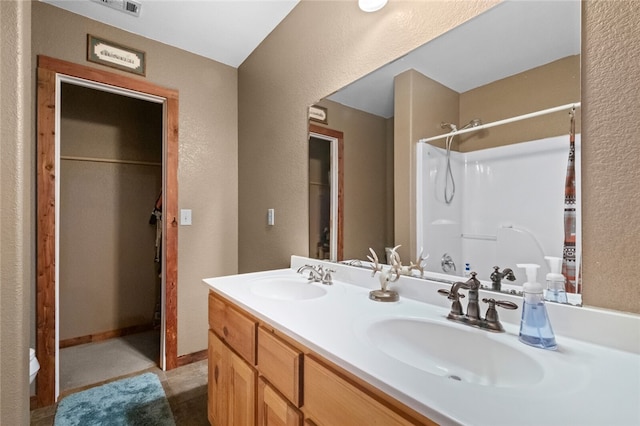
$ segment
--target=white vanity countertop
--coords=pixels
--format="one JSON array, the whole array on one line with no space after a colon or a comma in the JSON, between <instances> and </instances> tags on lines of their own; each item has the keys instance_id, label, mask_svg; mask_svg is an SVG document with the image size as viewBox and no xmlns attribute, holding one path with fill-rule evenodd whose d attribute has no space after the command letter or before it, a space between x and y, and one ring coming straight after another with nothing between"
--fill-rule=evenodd
<instances>
[{"instance_id":1,"label":"white vanity countertop","mask_svg":"<svg viewBox=\"0 0 640 426\"><path fill-rule=\"evenodd\" d=\"M286 269L205 279L207 286L274 327L431 419L441 424L510 425L640 425L640 349L635 346L640 336L640 320L634 316L624 316L622 332L636 334L617 337L632 342L632 350L617 349L557 334L558 351L549 351L523 345L518 339L520 308L512 314L499 310L506 332L493 333L450 322L445 318L449 310L446 298L441 297L433 304L404 297L400 289L403 279L397 288L401 295L400 302L388 303L372 302L368 297L369 290L377 287L377 278L370 278L371 272L341 265L327 264L336 271L333 286L310 283L294 270L303 264L320 262L293 256L291 269ZM375 342L369 337L376 321L389 318L410 318L462 329L470 337L494 341L502 347L516 351L525 359L532 359L541 369L538 373L527 370L523 377L535 377L526 384L503 383L497 386L459 381L414 367L378 349L385 343ZM299 281L302 286L321 286L326 292L325 296L303 300L279 300L260 295L255 289L262 279L271 277ZM491 355L463 344L462 350L478 358L478 364ZM429 294L435 293L439 285L414 279ZM425 343L441 345L453 344L444 339L434 342L425 334ZM505 370L520 376L519 367L505 363ZM601 324L606 330L609 324Z\"/></svg>"}]
</instances>

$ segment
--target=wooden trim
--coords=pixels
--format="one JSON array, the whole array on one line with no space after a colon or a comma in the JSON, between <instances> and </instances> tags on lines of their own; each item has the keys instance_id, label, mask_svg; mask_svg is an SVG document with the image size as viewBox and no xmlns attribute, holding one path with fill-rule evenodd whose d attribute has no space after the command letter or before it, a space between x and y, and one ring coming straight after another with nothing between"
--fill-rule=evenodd
<instances>
[{"instance_id":1,"label":"wooden trim","mask_svg":"<svg viewBox=\"0 0 640 426\"><path fill-rule=\"evenodd\" d=\"M110 339L139 333L153 330L154 326L151 322L148 324L137 325L118 329L82 336L67 339L59 341L59 348L61 349L79 345L89 343L102 341Z\"/></svg>"},{"instance_id":2,"label":"wooden trim","mask_svg":"<svg viewBox=\"0 0 640 426\"><path fill-rule=\"evenodd\" d=\"M166 141L165 154L165 185L163 193L163 219L163 231L165 247L164 251L165 273L165 364L167 371L177 367L177 331L178 327L177 320L178 248L178 163L179 131L178 124L179 120L178 109L179 104L177 95L166 99L166 112L165 137Z\"/></svg>"},{"instance_id":3,"label":"wooden trim","mask_svg":"<svg viewBox=\"0 0 640 426\"><path fill-rule=\"evenodd\" d=\"M208 350L206 349L204 350L184 355L178 357L177 362L178 368L186 365L204 360L208 358Z\"/></svg>"},{"instance_id":4,"label":"wooden trim","mask_svg":"<svg viewBox=\"0 0 640 426\"><path fill-rule=\"evenodd\" d=\"M337 261L343 260L344 254L344 136L343 132L338 131L324 127L309 122L309 132L312 132L337 139L338 143L338 218L337 231L338 229L337 244Z\"/></svg>"},{"instance_id":5,"label":"wooden trim","mask_svg":"<svg viewBox=\"0 0 640 426\"><path fill-rule=\"evenodd\" d=\"M39 361L40 368L36 384L37 405L41 407L54 404L55 390L55 250L55 144L55 71L39 68L37 74L37 216L37 244L36 315L36 356Z\"/></svg>"},{"instance_id":6,"label":"wooden trim","mask_svg":"<svg viewBox=\"0 0 640 426\"><path fill-rule=\"evenodd\" d=\"M38 67L55 71L55 73L80 78L134 91L152 95L168 99L178 99L178 91L173 89L166 88L132 76L123 75L61 60L43 55L38 55Z\"/></svg>"},{"instance_id":7,"label":"wooden trim","mask_svg":"<svg viewBox=\"0 0 640 426\"><path fill-rule=\"evenodd\" d=\"M38 59L37 120L37 228L36 335L36 355L41 365L36 386L37 403L39 407L48 406L55 402L55 253L55 181L56 177L55 162L55 147L56 75L60 74L92 81L165 99L165 143L163 155L166 163L165 168L164 217L170 218L164 222L165 243L163 249L163 257L165 264L165 368L169 370L177 367L177 240L178 236L177 221L178 182L177 178L179 138L178 125L178 109L179 99L177 90L162 87L140 79L109 72L40 55Z\"/></svg>"}]
</instances>

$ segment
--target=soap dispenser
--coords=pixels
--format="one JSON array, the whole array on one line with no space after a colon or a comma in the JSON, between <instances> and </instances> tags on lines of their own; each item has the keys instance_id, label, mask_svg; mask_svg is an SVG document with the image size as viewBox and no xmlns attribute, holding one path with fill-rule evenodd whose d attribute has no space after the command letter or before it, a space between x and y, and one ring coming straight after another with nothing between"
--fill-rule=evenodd
<instances>
[{"instance_id":1,"label":"soap dispenser","mask_svg":"<svg viewBox=\"0 0 640 426\"><path fill-rule=\"evenodd\" d=\"M568 303L565 287L565 278L560 271L562 266L562 258L549 256L545 256L550 268L551 272L546 275L546 281L545 300L562 303Z\"/></svg>"},{"instance_id":2,"label":"soap dispenser","mask_svg":"<svg viewBox=\"0 0 640 426\"><path fill-rule=\"evenodd\" d=\"M557 346L554 334L548 316L544 302L543 291L543 287L536 279L537 270L540 266L536 264L516 264L520 268L524 268L527 276L527 281L523 286L523 302L521 324L519 335L519 340L524 343L538 348L554 350Z\"/></svg>"}]
</instances>

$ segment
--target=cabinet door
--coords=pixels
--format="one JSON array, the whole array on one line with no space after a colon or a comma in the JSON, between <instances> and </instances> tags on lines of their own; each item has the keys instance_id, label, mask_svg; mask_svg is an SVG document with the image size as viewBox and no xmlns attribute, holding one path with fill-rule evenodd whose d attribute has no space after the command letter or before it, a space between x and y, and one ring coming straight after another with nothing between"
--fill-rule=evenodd
<instances>
[{"instance_id":1,"label":"cabinet door","mask_svg":"<svg viewBox=\"0 0 640 426\"><path fill-rule=\"evenodd\" d=\"M279 394L268 384L261 378L258 383L258 426L301 426L302 422L302 415L295 407Z\"/></svg>"},{"instance_id":2,"label":"cabinet door","mask_svg":"<svg viewBox=\"0 0 640 426\"><path fill-rule=\"evenodd\" d=\"M211 331L209 331L208 358L208 419L211 425L226 425L228 421L227 416L227 398L225 390L227 377L226 377L228 368L225 359L228 350L222 341Z\"/></svg>"},{"instance_id":3,"label":"cabinet door","mask_svg":"<svg viewBox=\"0 0 640 426\"><path fill-rule=\"evenodd\" d=\"M227 398L228 396L228 413L229 417L227 425L231 426L255 426L256 422L256 386L257 374L255 370L242 359L230 350L227 349L229 357L229 384Z\"/></svg>"},{"instance_id":4,"label":"cabinet door","mask_svg":"<svg viewBox=\"0 0 640 426\"><path fill-rule=\"evenodd\" d=\"M257 373L252 367L225 345L213 332L209 330L208 373L208 419L211 425L218 426L256 426L256 387Z\"/></svg>"}]
</instances>

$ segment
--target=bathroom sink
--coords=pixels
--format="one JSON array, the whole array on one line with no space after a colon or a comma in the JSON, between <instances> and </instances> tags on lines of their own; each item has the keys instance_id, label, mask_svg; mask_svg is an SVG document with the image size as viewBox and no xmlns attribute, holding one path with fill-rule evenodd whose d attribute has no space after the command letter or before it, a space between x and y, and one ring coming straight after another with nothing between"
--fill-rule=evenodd
<instances>
[{"instance_id":1,"label":"bathroom sink","mask_svg":"<svg viewBox=\"0 0 640 426\"><path fill-rule=\"evenodd\" d=\"M300 277L291 278L285 277L269 277L254 280L250 288L251 292L256 295L267 298L281 300L290 300L288 301L314 299L324 296L327 292L326 288L321 287L317 284L305 282L304 278Z\"/></svg>"},{"instance_id":2,"label":"bathroom sink","mask_svg":"<svg viewBox=\"0 0 640 426\"><path fill-rule=\"evenodd\" d=\"M382 319L368 325L364 331L367 340L379 350L389 356L414 368L454 380L478 385L498 387L518 387L536 384L543 379L543 369L534 359L516 348L496 340L495 336L486 331L469 328L464 328L420 318L409 318L397 317Z\"/></svg>"}]
</instances>

